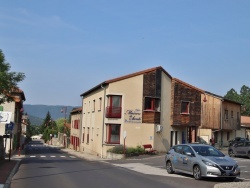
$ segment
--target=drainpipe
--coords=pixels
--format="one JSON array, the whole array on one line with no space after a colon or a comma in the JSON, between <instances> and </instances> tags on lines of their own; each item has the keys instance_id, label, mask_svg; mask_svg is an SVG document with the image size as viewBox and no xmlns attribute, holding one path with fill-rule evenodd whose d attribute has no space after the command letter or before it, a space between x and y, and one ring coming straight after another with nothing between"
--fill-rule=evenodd
<instances>
[{"instance_id":1,"label":"drainpipe","mask_svg":"<svg viewBox=\"0 0 250 188\"><path fill-rule=\"evenodd\" d=\"M103 100L104 100L103 109L103 114L102 129L102 138L101 142L102 140L101 154L101 158L103 158L103 148L104 142L103 144L104 138L104 131L105 117L105 108L106 94L106 89L101 83L101 87L104 91L104 95Z\"/></svg>"},{"instance_id":2,"label":"drainpipe","mask_svg":"<svg viewBox=\"0 0 250 188\"><path fill-rule=\"evenodd\" d=\"M220 121L221 127L220 126L221 130L223 132L222 128L223 128L222 123L223 125L223 113L222 109L223 111L222 105L223 107L223 101L225 100L221 99L221 118L220 116L221 120L221 123ZM222 133L221 132L221 144L223 139L222 137Z\"/></svg>"}]
</instances>

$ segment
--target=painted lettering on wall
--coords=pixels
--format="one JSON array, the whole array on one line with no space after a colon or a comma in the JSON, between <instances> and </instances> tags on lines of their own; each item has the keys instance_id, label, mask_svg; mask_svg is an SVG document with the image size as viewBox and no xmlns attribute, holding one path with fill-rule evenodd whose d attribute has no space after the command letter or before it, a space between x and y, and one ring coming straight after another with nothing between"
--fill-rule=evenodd
<instances>
[{"instance_id":1,"label":"painted lettering on wall","mask_svg":"<svg viewBox=\"0 0 250 188\"><path fill-rule=\"evenodd\" d=\"M126 110L125 115L125 124L126 122L133 123L142 123L142 114L140 109L136 109L134 110Z\"/></svg>"}]
</instances>

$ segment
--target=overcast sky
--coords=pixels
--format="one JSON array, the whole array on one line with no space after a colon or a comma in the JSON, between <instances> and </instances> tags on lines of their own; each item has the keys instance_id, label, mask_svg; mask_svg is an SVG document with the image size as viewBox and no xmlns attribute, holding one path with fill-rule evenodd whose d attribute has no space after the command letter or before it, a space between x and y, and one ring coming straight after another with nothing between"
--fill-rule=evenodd
<instances>
[{"instance_id":1,"label":"overcast sky","mask_svg":"<svg viewBox=\"0 0 250 188\"><path fill-rule=\"evenodd\" d=\"M7 61L11 64L11 71L26 73L26 79L18 85L24 91L26 98L25 104L67 105L76 106L81 106L81 94L104 81L157 66L161 66L172 76L180 79L198 88L223 96L233 87L238 93L243 85L250 86L250 0L244 0L101 0L45 0L41 1L29 0L16 1L0 0L0 48L3 52Z\"/></svg>"}]
</instances>

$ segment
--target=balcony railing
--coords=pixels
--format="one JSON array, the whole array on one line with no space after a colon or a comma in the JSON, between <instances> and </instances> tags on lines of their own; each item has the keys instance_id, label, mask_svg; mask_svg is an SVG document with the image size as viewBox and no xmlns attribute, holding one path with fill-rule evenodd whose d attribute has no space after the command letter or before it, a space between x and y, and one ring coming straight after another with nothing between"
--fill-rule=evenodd
<instances>
[{"instance_id":1,"label":"balcony railing","mask_svg":"<svg viewBox=\"0 0 250 188\"><path fill-rule=\"evenodd\" d=\"M108 106L107 108L106 106L106 118L121 118L121 107Z\"/></svg>"}]
</instances>

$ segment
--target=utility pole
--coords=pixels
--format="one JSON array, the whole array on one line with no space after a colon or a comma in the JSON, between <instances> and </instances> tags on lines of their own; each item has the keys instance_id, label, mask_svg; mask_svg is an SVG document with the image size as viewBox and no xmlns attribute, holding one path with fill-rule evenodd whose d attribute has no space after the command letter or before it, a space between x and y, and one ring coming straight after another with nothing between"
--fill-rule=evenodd
<instances>
[{"instance_id":1,"label":"utility pole","mask_svg":"<svg viewBox=\"0 0 250 188\"><path fill-rule=\"evenodd\" d=\"M64 113L64 128L63 141L64 147L66 147L66 140L65 142L66 136L66 121L67 107L63 107L61 110L61 113Z\"/></svg>"}]
</instances>

